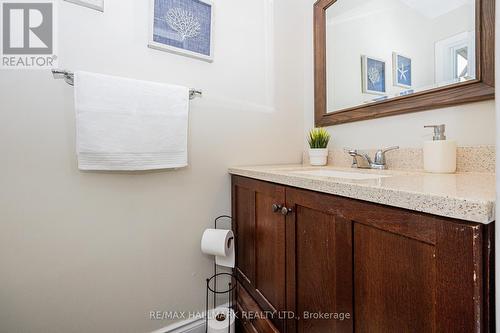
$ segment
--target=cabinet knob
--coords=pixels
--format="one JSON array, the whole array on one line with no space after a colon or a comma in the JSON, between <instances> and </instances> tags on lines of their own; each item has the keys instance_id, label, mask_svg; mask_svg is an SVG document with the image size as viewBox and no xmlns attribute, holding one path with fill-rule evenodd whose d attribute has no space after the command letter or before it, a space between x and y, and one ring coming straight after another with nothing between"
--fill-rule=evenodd
<instances>
[{"instance_id":1,"label":"cabinet knob","mask_svg":"<svg viewBox=\"0 0 500 333\"><path fill-rule=\"evenodd\" d=\"M272 211L275 213L281 210L282 209L282 205L277 204L273 204L272 207Z\"/></svg>"},{"instance_id":2,"label":"cabinet knob","mask_svg":"<svg viewBox=\"0 0 500 333\"><path fill-rule=\"evenodd\" d=\"M293 210L291 208L283 207L281 209L281 214L285 216L292 212Z\"/></svg>"}]
</instances>

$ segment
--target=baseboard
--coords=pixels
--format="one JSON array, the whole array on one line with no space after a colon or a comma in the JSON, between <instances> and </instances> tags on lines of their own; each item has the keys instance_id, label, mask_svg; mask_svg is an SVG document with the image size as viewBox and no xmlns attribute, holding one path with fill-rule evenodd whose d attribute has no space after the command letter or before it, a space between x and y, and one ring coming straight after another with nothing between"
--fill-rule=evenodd
<instances>
[{"instance_id":1,"label":"baseboard","mask_svg":"<svg viewBox=\"0 0 500 333\"><path fill-rule=\"evenodd\" d=\"M194 318L178 322L167 326L150 333L205 333L205 318Z\"/></svg>"},{"instance_id":2,"label":"baseboard","mask_svg":"<svg viewBox=\"0 0 500 333\"><path fill-rule=\"evenodd\" d=\"M203 312L201 318L197 317L178 322L168 325L155 331L150 333L205 333L205 312ZM226 303L219 306L220 307L228 307L230 303Z\"/></svg>"}]
</instances>

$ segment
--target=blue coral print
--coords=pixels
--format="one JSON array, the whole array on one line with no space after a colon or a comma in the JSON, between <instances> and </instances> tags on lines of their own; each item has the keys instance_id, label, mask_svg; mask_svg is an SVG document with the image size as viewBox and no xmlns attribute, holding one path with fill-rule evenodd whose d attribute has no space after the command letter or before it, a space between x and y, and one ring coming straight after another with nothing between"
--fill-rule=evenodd
<instances>
[{"instance_id":1,"label":"blue coral print","mask_svg":"<svg viewBox=\"0 0 500 333\"><path fill-rule=\"evenodd\" d=\"M367 89L373 92L384 93L386 92L385 81L385 63L381 61L367 57L367 62Z\"/></svg>"},{"instance_id":2,"label":"blue coral print","mask_svg":"<svg viewBox=\"0 0 500 333\"><path fill-rule=\"evenodd\" d=\"M153 38L155 42L197 53L207 56L211 56L211 13L212 7L210 4L197 0L155 0L154 5L154 15Z\"/></svg>"}]
</instances>

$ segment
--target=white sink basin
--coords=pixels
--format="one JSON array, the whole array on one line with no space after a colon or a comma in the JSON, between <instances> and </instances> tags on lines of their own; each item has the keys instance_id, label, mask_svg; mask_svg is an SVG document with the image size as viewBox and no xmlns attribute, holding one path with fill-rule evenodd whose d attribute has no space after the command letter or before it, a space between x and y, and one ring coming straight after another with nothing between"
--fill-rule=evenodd
<instances>
[{"instance_id":1,"label":"white sink basin","mask_svg":"<svg viewBox=\"0 0 500 333\"><path fill-rule=\"evenodd\" d=\"M389 175L371 174L367 173L347 172L332 170L324 170L319 169L319 170L295 171L291 173L303 175L316 176L325 177L340 178L354 180L360 180L379 179L388 177L392 177Z\"/></svg>"}]
</instances>

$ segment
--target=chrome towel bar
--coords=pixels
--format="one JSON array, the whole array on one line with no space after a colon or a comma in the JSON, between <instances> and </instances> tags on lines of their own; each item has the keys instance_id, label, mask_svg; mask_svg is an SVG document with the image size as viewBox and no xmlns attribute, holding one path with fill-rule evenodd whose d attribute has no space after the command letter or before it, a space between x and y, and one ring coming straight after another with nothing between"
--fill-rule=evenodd
<instances>
[{"instance_id":1,"label":"chrome towel bar","mask_svg":"<svg viewBox=\"0 0 500 333\"><path fill-rule=\"evenodd\" d=\"M74 73L70 71L66 70L56 69L52 69L52 72L54 79L64 79L64 81L68 84L72 86L74 86ZM189 92L189 97L190 99L194 99L195 97L202 96L202 91L200 90L194 89L190 89Z\"/></svg>"}]
</instances>

